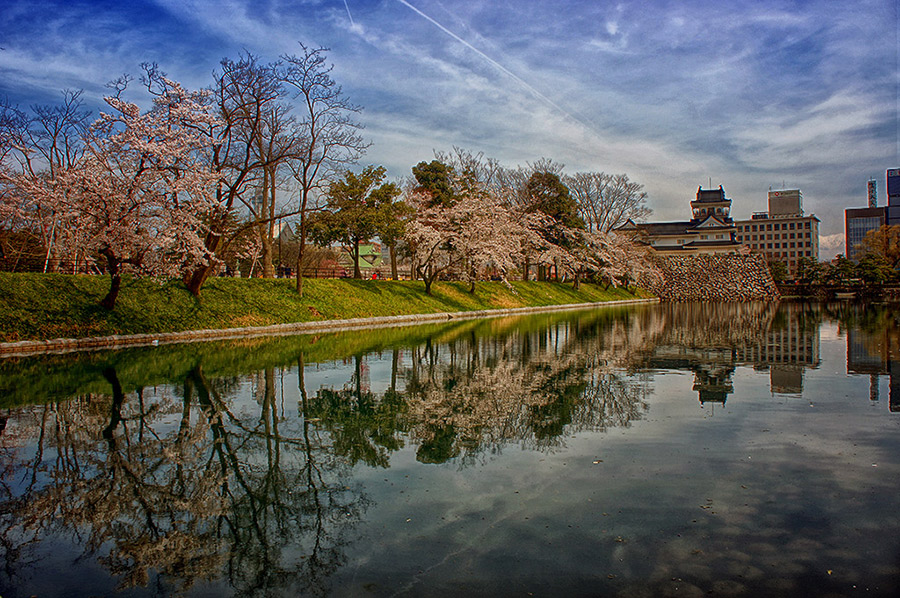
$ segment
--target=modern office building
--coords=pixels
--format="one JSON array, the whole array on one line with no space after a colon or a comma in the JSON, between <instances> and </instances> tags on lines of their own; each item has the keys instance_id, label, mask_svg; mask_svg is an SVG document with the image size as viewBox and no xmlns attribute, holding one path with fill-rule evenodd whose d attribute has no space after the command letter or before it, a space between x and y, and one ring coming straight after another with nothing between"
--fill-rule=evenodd
<instances>
[{"instance_id":1,"label":"modern office building","mask_svg":"<svg viewBox=\"0 0 900 598\"><path fill-rule=\"evenodd\" d=\"M886 172L886 182L887 204L886 224L891 225L900 225L900 168L896 169L888 169Z\"/></svg>"},{"instance_id":2,"label":"modern office building","mask_svg":"<svg viewBox=\"0 0 900 598\"><path fill-rule=\"evenodd\" d=\"M792 190L777 190L768 192L768 211L753 213L751 219L734 221L737 228L736 240L745 245L753 252L765 255L768 260L784 262L790 274L796 272L798 260L804 257L818 262L819 250L819 219L813 214L805 215L802 206L802 192L796 188Z\"/></svg>"},{"instance_id":3,"label":"modern office building","mask_svg":"<svg viewBox=\"0 0 900 598\"><path fill-rule=\"evenodd\" d=\"M883 207L869 207L865 208L851 208L845 209L845 245L846 257L852 260L857 260L861 257L860 245L869 231L877 230L887 223L887 209Z\"/></svg>"},{"instance_id":4,"label":"modern office building","mask_svg":"<svg viewBox=\"0 0 900 598\"><path fill-rule=\"evenodd\" d=\"M699 254L738 253L743 245L735 240L736 227L730 215L732 200L726 196L722 186L717 189L705 190L698 186L695 200L691 200L692 220L684 221L637 224L630 220L617 230L627 233L633 234L635 238L661 253L672 254Z\"/></svg>"},{"instance_id":5,"label":"modern office building","mask_svg":"<svg viewBox=\"0 0 900 598\"><path fill-rule=\"evenodd\" d=\"M878 207L876 180L870 179L867 183L867 190L868 208L845 208L845 254L849 259L857 260L861 257L860 245L868 232L876 230L885 225L900 225L900 168L886 170L887 206Z\"/></svg>"},{"instance_id":6,"label":"modern office building","mask_svg":"<svg viewBox=\"0 0 900 598\"><path fill-rule=\"evenodd\" d=\"M888 205L900 205L900 168L886 170L886 184Z\"/></svg>"}]
</instances>

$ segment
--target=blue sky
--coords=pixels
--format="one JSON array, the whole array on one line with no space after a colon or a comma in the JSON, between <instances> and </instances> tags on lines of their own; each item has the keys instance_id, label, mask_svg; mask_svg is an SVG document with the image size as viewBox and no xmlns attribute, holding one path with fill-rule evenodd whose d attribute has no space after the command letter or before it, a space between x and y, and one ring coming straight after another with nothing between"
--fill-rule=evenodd
<instances>
[{"instance_id":1,"label":"blue sky","mask_svg":"<svg viewBox=\"0 0 900 598\"><path fill-rule=\"evenodd\" d=\"M822 219L822 235L842 233L844 207L864 205L866 179L876 177L883 204L885 169L899 166L898 8L895 1L746 1L564 2L552 0L223 0L39 1L5 0L0 16L0 93L19 105L55 102L62 89L84 89L87 101L98 108L106 82L124 73L138 74L140 62L155 61L173 78L193 88L207 86L220 60L246 50L268 59L298 51L297 42L330 48L334 76L351 100L364 108L361 119L373 144L362 162L386 165L393 177L407 176L412 165L454 145L484 153L512 166L549 156L569 170L624 172L645 186L656 221L686 218L697 185L723 185L739 218L765 209L768 187L802 188L805 209Z\"/></svg>"}]
</instances>

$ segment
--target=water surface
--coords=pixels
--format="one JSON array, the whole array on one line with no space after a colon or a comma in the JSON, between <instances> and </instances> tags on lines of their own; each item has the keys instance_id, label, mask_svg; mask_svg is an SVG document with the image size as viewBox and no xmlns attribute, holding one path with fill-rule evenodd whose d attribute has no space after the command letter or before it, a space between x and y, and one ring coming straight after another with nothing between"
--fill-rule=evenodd
<instances>
[{"instance_id":1,"label":"water surface","mask_svg":"<svg viewBox=\"0 0 900 598\"><path fill-rule=\"evenodd\" d=\"M1 360L0 596L21 596L568 595L631 596L891 596L900 592L900 377L896 381L900 312L883 306L771 304L638 306L402 328Z\"/></svg>"}]
</instances>

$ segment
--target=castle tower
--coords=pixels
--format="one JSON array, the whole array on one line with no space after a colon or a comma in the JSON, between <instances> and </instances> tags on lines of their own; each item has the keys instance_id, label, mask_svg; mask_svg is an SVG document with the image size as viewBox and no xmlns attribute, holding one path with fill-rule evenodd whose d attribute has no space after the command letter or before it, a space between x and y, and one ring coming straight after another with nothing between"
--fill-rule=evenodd
<instances>
[{"instance_id":1,"label":"castle tower","mask_svg":"<svg viewBox=\"0 0 900 598\"><path fill-rule=\"evenodd\" d=\"M712 190L705 190L699 187L697 193L695 201L691 201L692 214L694 220L704 220L710 216L714 216L718 219L724 222L731 222L730 212L732 200L726 197L721 184L718 189Z\"/></svg>"}]
</instances>

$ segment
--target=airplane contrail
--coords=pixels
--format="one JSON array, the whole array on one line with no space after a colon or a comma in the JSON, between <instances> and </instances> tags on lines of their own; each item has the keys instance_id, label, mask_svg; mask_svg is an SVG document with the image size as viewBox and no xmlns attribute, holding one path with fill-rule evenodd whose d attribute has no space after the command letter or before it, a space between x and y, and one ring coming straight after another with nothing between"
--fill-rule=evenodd
<instances>
[{"instance_id":1,"label":"airplane contrail","mask_svg":"<svg viewBox=\"0 0 900 598\"><path fill-rule=\"evenodd\" d=\"M571 119L592 130L592 127L570 113L566 110L498 62L480 50L445 27L440 23L405 0L396 0L400 3L407 7L464 46L474 52L494 67L512 79L538 98Z\"/></svg>"},{"instance_id":2,"label":"airplane contrail","mask_svg":"<svg viewBox=\"0 0 900 598\"><path fill-rule=\"evenodd\" d=\"M355 24L353 20L352 15L349 8L348 1L344 0L345 7L350 21L351 22L351 26L355 26Z\"/></svg>"}]
</instances>

